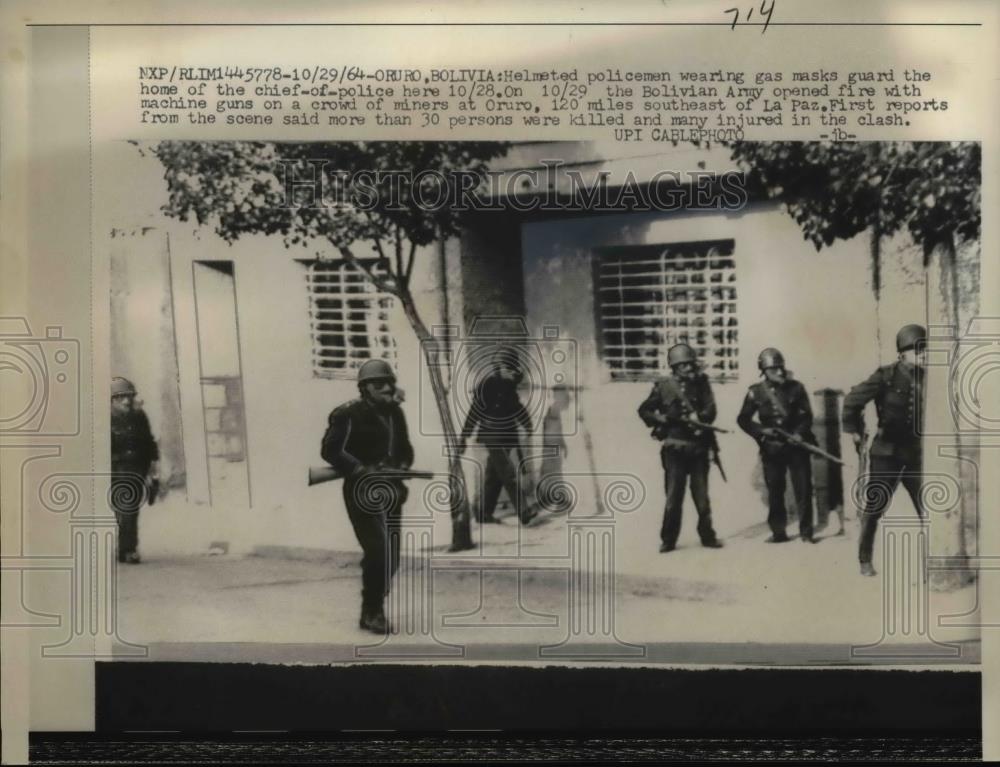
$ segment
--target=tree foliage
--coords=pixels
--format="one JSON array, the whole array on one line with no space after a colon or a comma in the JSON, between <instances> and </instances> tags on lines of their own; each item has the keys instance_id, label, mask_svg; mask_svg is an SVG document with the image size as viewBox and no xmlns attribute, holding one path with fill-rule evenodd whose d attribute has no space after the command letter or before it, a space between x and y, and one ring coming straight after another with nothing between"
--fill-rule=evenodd
<instances>
[{"instance_id":1,"label":"tree foliage","mask_svg":"<svg viewBox=\"0 0 1000 767\"><path fill-rule=\"evenodd\" d=\"M742 142L731 145L732 158L747 172L750 183L766 196L781 201L817 250L839 239L848 239L870 228L888 237L906 228L916 243L928 248L940 243L978 240L980 232L981 147L975 142L830 143L774 142Z\"/></svg>"},{"instance_id":2,"label":"tree foliage","mask_svg":"<svg viewBox=\"0 0 1000 767\"><path fill-rule=\"evenodd\" d=\"M346 258L362 257L350 250L355 243L365 243L387 260L392 279L381 286L397 292L406 285L415 249L458 233L461 212L450 204L434 204L443 192L441 181L461 172L470 183L483 183L489 161L506 153L507 145L495 142L201 142L163 141L149 150L162 162L169 198L163 209L167 215L213 228L218 235L230 243L245 234L281 235L285 245L316 249L318 242L329 242ZM321 198L317 199L309 182L318 178L322 173ZM395 246L395 260L383 247L390 243ZM409 258L401 253L405 242Z\"/></svg>"}]
</instances>

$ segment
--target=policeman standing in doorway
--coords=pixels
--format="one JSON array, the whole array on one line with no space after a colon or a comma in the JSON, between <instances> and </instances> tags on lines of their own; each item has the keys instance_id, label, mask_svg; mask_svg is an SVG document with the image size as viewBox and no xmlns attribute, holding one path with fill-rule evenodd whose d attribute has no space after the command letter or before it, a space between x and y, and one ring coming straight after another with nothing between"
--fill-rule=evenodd
<instances>
[{"instance_id":1,"label":"policeman standing in doorway","mask_svg":"<svg viewBox=\"0 0 1000 767\"><path fill-rule=\"evenodd\" d=\"M768 493L768 525L773 533L767 542L778 543L791 540L786 533L787 515L785 500L786 474L790 475L799 517L799 532L802 542L816 542L813 533L813 497L811 457L800 444L817 444L812 429L813 416L807 392L801 382L792 379L785 367L784 357L778 349L768 347L758 356L758 367L764 379L749 388L737 420L739 426L759 444L764 477Z\"/></svg>"},{"instance_id":2,"label":"policeman standing in doorway","mask_svg":"<svg viewBox=\"0 0 1000 767\"><path fill-rule=\"evenodd\" d=\"M519 467L523 432L526 439L533 431L532 421L518 394L518 386L523 378L522 367L517 354L513 349L501 348L493 355L493 371L477 383L460 438L459 449L464 452L468 440L477 429L479 442L487 448L488 455L484 475L481 503L477 513L481 525L499 522L494 514L501 490L505 489L523 525L529 523L538 513L534 505L526 496L524 483L519 480Z\"/></svg>"},{"instance_id":3,"label":"policeman standing in doorway","mask_svg":"<svg viewBox=\"0 0 1000 767\"><path fill-rule=\"evenodd\" d=\"M389 363L379 359L369 359L360 366L357 382L361 396L338 407L330 414L328 427L322 441L321 456L344 477L343 493L348 515L362 550L362 604L360 628L384 635L391 630L385 617L384 602L399 564L398 526L407 492L401 481L376 481L381 469L410 469L414 456L405 417L396 399L396 377Z\"/></svg>"},{"instance_id":4,"label":"policeman standing in doorway","mask_svg":"<svg viewBox=\"0 0 1000 767\"><path fill-rule=\"evenodd\" d=\"M146 488L153 482L158 482L159 464L159 452L146 414L136 406L137 390L130 380L115 376L111 383L111 502L118 525L118 563L140 564L138 549L138 514L146 495Z\"/></svg>"},{"instance_id":5,"label":"policeman standing in doorway","mask_svg":"<svg viewBox=\"0 0 1000 767\"><path fill-rule=\"evenodd\" d=\"M708 488L709 454L714 448L714 435L710 430L699 428L698 423L709 425L713 423L717 414L714 396L707 376L698 369L696 352L687 344L679 343L668 349L667 360L673 375L656 382L648 398L639 406L638 413L643 422L654 430L653 437L662 440L661 460L665 473L666 504L661 530L661 553L675 550L680 531L685 488L690 478L691 493L698 515L697 531L704 547L723 548L713 528Z\"/></svg>"},{"instance_id":6,"label":"policeman standing in doorway","mask_svg":"<svg viewBox=\"0 0 1000 767\"><path fill-rule=\"evenodd\" d=\"M899 330L896 339L897 361L876 370L868 379L852 388L845 398L843 408L843 431L852 435L855 445L860 449L865 443L864 407L874 400L878 418L878 429L870 449L870 464L861 522L859 557L861 574L868 576L877 575L872 563L874 539L879 521L900 482L906 489L920 519L925 517L921 496L922 449L921 444L923 407L925 392L926 328L910 323Z\"/></svg>"}]
</instances>

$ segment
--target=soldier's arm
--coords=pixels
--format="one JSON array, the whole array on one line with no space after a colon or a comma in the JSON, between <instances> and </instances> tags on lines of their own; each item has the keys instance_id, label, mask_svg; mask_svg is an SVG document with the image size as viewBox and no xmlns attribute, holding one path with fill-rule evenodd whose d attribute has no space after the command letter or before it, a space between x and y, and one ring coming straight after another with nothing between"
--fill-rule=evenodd
<instances>
[{"instance_id":1,"label":"soldier's arm","mask_svg":"<svg viewBox=\"0 0 1000 767\"><path fill-rule=\"evenodd\" d=\"M414 459L414 451L408 433L408 429L405 417L400 409L395 420L397 424L397 438L395 442L397 455L393 457L395 461L400 468L407 469L412 466Z\"/></svg>"},{"instance_id":2,"label":"soldier's arm","mask_svg":"<svg viewBox=\"0 0 1000 767\"><path fill-rule=\"evenodd\" d=\"M350 413L343 409L337 409L330 415L327 429L322 440L321 451L322 458L344 476L349 476L362 467L362 463L357 458L346 451L346 444L350 435L351 425Z\"/></svg>"},{"instance_id":3,"label":"soldier's arm","mask_svg":"<svg viewBox=\"0 0 1000 767\"><path fill-rule=\"evenodd\" d=\"M737 421L738 426L746 433L757 441L761 440L763 436L763 431L761 425L753 419L758 410L756 401L750 391L748 391L745 398L738 416Z\"/></svg>"},{"instance_id":4,"label":"soldier's arm","mask_svg":"<svg viewBox=\"0 0 1000 767\"><path fill-rule=\"evenodd\" d=\"M152 432L148 417L145 412L140 410L138 411L140 427L144 443L144 448L149 461L149 466L148 473L154 478L158 478L160 454L158 444Z\"/></svg>"},{"instance_id":5,"label":"soldier's arm","mask_svg":"<svg viewBox=\"0 0 1000 767\"><path fill-rule=\"evenodd\" d=\"M848 434L864 434L864 409L867 404L876 397L881 386L881 370L876 370L869 378L853 387L844 399L842 419L843 431Z\"/></svg>"},{"instance_id":6,"label":"soldier's arm","mask_svg":"<svg viewBox=\"0 0 1000 767\"><path fill-rule=\"evenodd\" d=\"M663 423L663 417L661 411L664 405L659 389L659 385L654 385L652 390L649 395L638 408L638 415L647 426L652 428Z\"/></svg>"},{"instance_id":7,"label":"soldier's arm","mask_svg":"<svg viewBox=\"0 0 1000 767\"><path fill-rule=\"evenodd\" d=\"M797 393L795 432L803 436L811 433L813 422L813 414L809 397L804 385L799 382Z\"/></svg>"},{"instance_id":8,"label":"soldier's arm","mask_svg":"<svg viewBox=\"0 0 1000 767\"><path fill-rule=\"evenodd\" d=\"M704 387L705 399L696 415L699 421L706 424L713 424L717 417L717 407L712 388L706 378Z\"/></svg>"},{"instance_id":9,"label":"soldier's arm","mask_svg":"<svg viewBox=\"0 0 1000 767\"><path fill-rule=\"evenodd\" d=\"M484 405L482 387L482 382L475 389L473 395L473 401L467 414L460 436L460 441L463 445L473 433L479 422L481 414L484 412Z\"/></svg>"}]
</instances>

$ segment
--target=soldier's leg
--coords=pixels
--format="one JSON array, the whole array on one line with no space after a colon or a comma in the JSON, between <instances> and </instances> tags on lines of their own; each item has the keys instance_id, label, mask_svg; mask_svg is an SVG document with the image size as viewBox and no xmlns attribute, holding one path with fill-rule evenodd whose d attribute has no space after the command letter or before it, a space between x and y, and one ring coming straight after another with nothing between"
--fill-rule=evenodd
<instances>
[{"instance_id":1,"label":"soldier's leg","mask_svg":"<svg viewBox=\"0 0 1000 767\"><path fill-rule=\"evenodd\" d=\"M118 562L124 562L129 555L135 553L138 545L138 515L143 493L142 485L137 478L120 475L112 479L112 486L110 496L118 526Z\"/></svg>"},{"instance_id":2,"label":"soldier's leg","mask_svg":"<svg viewBox=\"0 0 1000 767\"><path fill-rule=\"evenodd\" d=\"M799 533L804 538L811 538L813 534L814 509L813 504L812 463L809 454L804 450L799 449L794 451L789 460L789 471L799 516Z\"/></svg>"},{"instance_id":3,"label":"soldier's leg","mask_svg":"<svg viewBox=\"0 0 1000 767\"><path fill-rule=\"evenodd\" d=\"M401 523L403 506L408 496L408 488L401 482L395 482L393 488L396 494L387 514L387 528L389 547L389 555L386 588L386 594L391 588L391 580L398 570L400 559L400 549Z\"/></svg>"},{"instance_id":4,"label":"soldier's leg","mask_svg":"<svg viewBox=\"0 0 1000 767\"><path fill-rule=\"evenodd\" d=\"M666 498L665 509L661 530L661 542L671 548L675 547L681 528L683 500L687 482L688 470L685 458L678 450L662 449L661 454L661 461L664 469Z\"/></svg>"},{"instance_id":5,"label":"soldier's leg","mask_svg":"<svg viewBox=\"0 0 1000 767\"><path fill-rule=\"evenodd\" d=\"M786 475L788 468L788 461L783 453L761 456L763 472L768 496L768 517L767 522L775 539L786 538L787 512L785 503Z\"/></svg>"},{"instance_id":6,"label":"soldier's leg","mask_svg":"<svg viewBox=\"0 0 1000 767\"><path fill-rule=\"evenodd\" d=\"M484 476L481 503L478 517L480 521L494 519L494 512L503 483L502 476L504 457L502 448L490 447L488 451L487 461Z\"/></svg>"},{"instance_id":7,"label":"soldier's leg","mask_svg":"<svg viewBox=\"0 0 1000 767\"><path fill-rule=\"evenodd\" d=\"M519 468L515 462L515 458L518 454L517 450L510 448L501 451L501 457L498 462L502 484L518 516L522 521L526 521L528 509L521 482L519 480Z\"/></svg>"},{"instance_id":8,"label":"soldier's leg","mask_svg":"<svg viewBox=\"0 0 1000 767\"><path fill-rule=\"evenodd\" d=\"M904 467L901 477L901 481L905 488L911 500L918 515L922 519L926 519L926 514L922 498L922 466L919 464L909 464Z\"/></svg>"},{"instance_id":9,"label":"soldier's leg","mask_svg":"<svg viewBox=\"0 0 1000 767\"><path fill-rule=\"evenodd\" d=\"M859 562L864 563L871 563L875 536L878 528L878 521L891 501L893 494L899 483L902 465L892 457L884 456L871 456L868 476L865 487L864 507L862 512L859 548Z\"/></svg>"},{"instance_id":10,"label":"soldier's leg","mask_svg":"<svg viewBox=\"0 0 1000 767\"><path fill-rule=\"evenodd\" d=\"M362 551L361 567L362 571L362 612L382 612L386 590L389 549L386 520L386 514L384 510L371 509L358 503L354 495L356 489L354 483L344 482L344 496L349 518Z\"/></svg>"},{"instance_id":11,"label":"soldier's leg","mask_svg":"<svg viewBox=\"0 0 1000 767\"><path fill-rule=\"evenodd\" d=\"M711 507L708 487L709 467L709 458L707 454L701 454L690 457L690 482L692 498L698 514L698 523L697 530L702 544L710 544L715 542L717 537L713 527Z\"/></svg>"}]
</instances>

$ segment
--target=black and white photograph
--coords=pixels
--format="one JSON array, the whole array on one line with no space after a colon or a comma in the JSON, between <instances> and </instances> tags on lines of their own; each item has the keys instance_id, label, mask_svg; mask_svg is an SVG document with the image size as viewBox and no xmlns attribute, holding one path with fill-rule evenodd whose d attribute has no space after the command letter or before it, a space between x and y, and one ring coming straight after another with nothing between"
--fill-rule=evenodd
<instances>
[{"instance_id":1,"label":"black and white photograph","mask_svg":"<svg viewBox=\"0 0 1000 767\"><path fill-rule=\"evenodd\" d=\"M971 142L670 144L651 148L603 142L134 142L116 144L97 164L119 180L99 219L110 264L111 470L137 483L118 506L119 640L148 659L333 663L380 659L671 664L890 665L975 664L980 660L975 573L952 566L977 552L977 441L954 430L955 396L948 358L967 338L979 299L980 146Z\"/></svg>"},{"instance_id":2,"label":"black and white photograph","mask_svg":"<svg viewBox=\"0 0 1000 767\"><path fill-rule=\"evenodd\" d=\"M986 2L755 3L397 4L132 3L7 0L0 8L0 603L0 763L631 762L689 760L877 761L997 758L997 638L1000 316L995 208L998 193L996 8Z\"/></svg>"}]
</instances>

